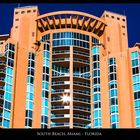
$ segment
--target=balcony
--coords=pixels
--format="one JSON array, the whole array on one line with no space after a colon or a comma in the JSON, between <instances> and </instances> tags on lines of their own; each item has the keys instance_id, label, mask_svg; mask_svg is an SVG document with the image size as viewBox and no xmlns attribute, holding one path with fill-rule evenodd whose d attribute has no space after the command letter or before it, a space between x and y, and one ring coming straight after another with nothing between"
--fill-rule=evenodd
<instances>
[{"instance_id":1,"label":"balcony","mask_svg":"<svg viewBox=\"0 0 140 140\"><path fill-rule=\"evenodd\" d=\"M90 64L89 61L90 60L76 58L73 58L73 62L74 66L78 67L82 67L86 66Z\"/></svg>"},{"instance_id":2,"label":"balcony","mask_svg":"<svg viewBox=\"0 0 140 140\"><path fill-rule=\"evenodd\" d=\"M0 86L0 94L4 94L4 86Z\"/></svg>"},{"instance_id":3,"label":"balcony","mask_svg":"<svg viewBox=\"0 0 140 140\"><path fill-rule=\"evenodd\" d=\"M68 50L55 50L51 53L54 54L69 54L71 52Z\"/></svg>"},{"instance_id":4,"label":"balcony","mask_svg":"<svg viewBox=\"0 0 140 140\"><path fill-rule=\"evenodd\" d=\"M88 115L86 114L90 115L91 111L90 113L90 107L86 107L82 106L84 107L80 106L74 106L73 109L74 114L81 114Z\"/></svg>"},{"instance_id":5,"label":"balcony","mask_svg":"<svg viewBox=\"0 0 140 140\"><path fill-rule=\"evenodd\" d=\"M6 67L6 61L2 60L0 60L0 68L2 68L2 69Z\"/></svg>"},{"instance_id":6,"label":"balcony","mask_svg":"<svg viewBox=\"0 0 140 140\"><path fill-rule=\"evenodd\" d=\"M5 78L4 77L0 77L0 83L1 89L5 84Z\"/></svg>"},{"instance_id":7,"label":"balcony","mask_svg":"<svg viewBox=\"0 0 140 140\"><path fill-rule=\"evenodd\" d=\"M73 123L73 127L76 128L85 128L87 125L86 124L78 123Z\"/></svg>"},{"instance_id":8,"label":"balcony","mask_svg":"<svg viewBox=\"0 0 140 140\"><path fill-rule=\"evenodd\" d=\"M81 123L89 123L90 121L90 117L86 115L74 114L73 115L73 116L76 121L76 122Z\"/></svg>"},{"instance_id":9,"label":"balcony","mask_svg":"<svg viewBox=\"0 0 140 140\"><path fill-rule=\"evenodd\" d=\"M82 55L88 57L89 57L89 53L84 52L75 50L72 52L75 54Z\"/></svg>"},{"instance_id":10,"label":"balcony","mask_svg":"<svg viewBox=\"0 0 140 140\"><path fill-rule=\"evenodd\" d=\"M63 57L69 57L70 51L68 50L56 50L52 52L53 58L57 58L61 57L65 58Z\"/></svg>"},{"instance_id":11,"label":"balcony","mask_svg":"<svg viewBox=\"0 0 140 140\"><path fill-rule=\"evenodd\" d=\"M54 80L55 81L63 80L64 81L69 81L69 78L70 74L68 73L62 73L59 75L52 75L52 77Z\"/></svg>"},{"instance_id":12,"label":"balcony","mask_svg":"<svg viewBox=\"0 0 140 140\"><path fill-rule=\"evenodd\" d=\"M90 84L89 83L79 82L74 81L73 84L78 85L89 87L90 87Z\"/></svg>"},{"instance_id":13,"label":"balcony","mask_svg":"<svg viewBox=\"0 0 140 140\"><path fill-rule=\"evenodd\" d=\"M63 123L55 123L51 124L51 128L69 128L69 123L67 122Z\"/></svg>"},{"instance_id":14,"label":"balcony","mask_svg":"<svg viewBox=\"0 0 140 140\"><path fill-rule=\"evenodd\" d=\"M89 48L85 48L81 46L73 46L74 51L85 52L87 54L88 53L89 55Z\"/></svg>"},{"instance_id":15,"label":"balcony","mask_svg":"<svg viewBox=\"0 0 140 140\"><path fill-rule=\"evenodd\" d=\"M0 53L0 60L6 60L7 56L6 58L5 53Z\"/></svg>"},{"instance_id":16,"label":"balcony","mask_svg":"<svg viewBox=\"0 0 140 140\"><path fill-rule=\"evenodd\" d=\"M62 86L64 87L62 88L68 89L70 84L70 82L68 81L55 81L57 82L52 82L52 87L54 88L58 88L58 89Z\"/></svg>"},{"instance_id":17,"label":"balcony","mask_svg":"<svg viewBox=\"0 0 140 140\"><path fill-rule=\"evenodd\" d=\"M51 116L51 121L54 122L68 122L69 120L69 114L56 114Z\"/></svg>"},{"instance_id":18,"label":"balcony","mask_svg":"<svg viewBox=\"0 0 140 140\"><path fill-rule=\"evenodd\" d=\"M5 77L6 71L5 69L0 69L0 77Z\"/></svg>"},{"instance_id":19,"label":"balcony","mask_svg":"<svg viewBox=\"0 0 140 140\"><path fill-rule=\"evenodd\" d=\"M68 58L54 58L53 57L52 62L58 65L66 67L69 66L70 59Z\"/></svg>"},{"instance_id":20,"label":"balcony","mask_svg":"<svg viewBox=\"0 0 140 140\"><path fill-rule=\"evenodd\" d=\"M0 113L4 112L3 111L3 103L0 103Z\"/></svg>"},{"instance_id":21,"label":"balcony","mask_svg":"<svg viewBox=\"0 0 140 140\"><path fill-rule=\"evenodd\" d=\"M84 52L75 50L73 52L73 56L74 58L85 59L89 59L89 53Z\"/></svg>"},{"instance_id":22,"label":"balcony","mask_svg":"<svg viewBox=\"0 0 140 140\"><path fill-rule=\"evenodd\" d=\"M4 99L4 95L1 95L0 93L0 103L3 103Z\"/></svg>"},{"instance_id":23,"label":"balcony","mask_svg":"<svg viewBox=\"0 0 140 140\"><path fill-rule=\"evenodd\" d=\"M73 74L73 80L76 81L85 82L89 82L90 78L88 75L84 74L80 73L82 74L74 73Z\"/></svg>"},{"instance_id":24,"label":"balcony","mask_svg":"<svg viewBox=\"0 0 140 140\"><path fill-rule=\"evenodd\" d=\"M59 90L56 90L52 91L52 94L59 93L64 93L66 91L63 89Z\"/></svg>"},{"instance_id":25,"label":"balcony","mask_svg":"<svg viewBox=\"0 0 140 140\"><path fill-rule=\"evenodd\" d=\"M90 100L89 99L81 98L73 97L73 102L74 106L83 106L90 107Z\"/></svg>"},{"instance_id":26,"label":"balcony","mask_svg":"<svg viewBox=\"0 0 140 140\"><path fill-rule=\"evenodd\" d=\"M51 99L51 103L54 105L62 105L63 101L60 97L56 97L58 98L54 97Z\"/></svg>"},{"instance_id":27,"label":"balcony","mask_svg":"<svg viewBox=\"0 0 140 140\"><path fill-rule=\"evenodd\" d=\"M90 89L90 84L89 83L81 82L74 81L73 84L74 89L83 90L85 90L86 88L86 90Z\"/></svg>"},{"instance_id":28,"label":"balcony","mask_svg":"<svg viewBox=\"0 0 140 140\"><path fill-rule=\"evenodd\" d=\"M86 95L90 95L90 91L82 90L75 90L74 88L73 93L77 93Z\"/></svg>"},{"instance_id":29,"label":"balcony","mask_svg":"<svg viewBox=\"0 0 140 140\"><path fill-rule=\"evenodd\" d=\"M90 103L90 100L89 99L81 98L75 98L74 96L73 100L76 101L78 101L86 103Z\"/></svg>"},{"instance_id":30,"label":"balcony","mask_svg":"<svg viewBox=\"0 0 140 140\"><path fill-rule=\"evenodd\" d=\"M66 106L59 106L53 105L51 108L52 115L53 114L57 114L55 113L64 114L69 114L69 109L70 109L68 105Z\"/></svg>"}]
</instances>

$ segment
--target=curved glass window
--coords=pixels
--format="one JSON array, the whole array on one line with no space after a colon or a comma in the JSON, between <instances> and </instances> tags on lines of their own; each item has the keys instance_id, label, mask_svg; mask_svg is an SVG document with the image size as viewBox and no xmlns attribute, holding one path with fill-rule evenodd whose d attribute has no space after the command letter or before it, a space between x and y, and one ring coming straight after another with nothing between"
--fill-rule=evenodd
<instances>
[{"instance_id":1,"label":"curved glass window","mask_svg":"<svg viewBox=\"0 0 140 140\"><path fill-rule=\"evenodd\" d=\"M84 34L77 33L71 32L61 32L59 33L54 33L53 36L53 46L72 46L70 45L78 46L86 48L89 48L89 36Z\"/></svg>"}]
</instances>

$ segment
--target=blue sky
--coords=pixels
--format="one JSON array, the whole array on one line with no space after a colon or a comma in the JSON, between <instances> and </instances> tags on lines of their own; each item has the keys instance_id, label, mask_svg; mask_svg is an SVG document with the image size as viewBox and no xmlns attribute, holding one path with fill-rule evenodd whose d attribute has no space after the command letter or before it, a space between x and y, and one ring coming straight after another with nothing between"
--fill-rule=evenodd
<instances>
[{"instance_id":1,"label":"blue sky","mask_svg":"<svg viewBox=\"0 0 140 140\"><path fill-rule=\"evenodd\" d=\"M127 17L128 36L129 41L129 45L130 47L134 45L136 42L140 42L140 4L136 3L138 4L106 4L84 3L79 3L71 4L73 3L57 4L48 4L42 3L24 4L23 3L19 6L25 6L38 5L40 13L43 14L54 11L63 10L74 10L79 11L86 12L95 16L100 17L104 10L106 10L124 15L124 13ZM15 9L18 5L17 3L11 3L13 4L7 3L8 4L0 3L0 26L0 34L6 34L10 32L10 28L12 27L13 17L14 7Z\"/></svg>"}]
</instances>

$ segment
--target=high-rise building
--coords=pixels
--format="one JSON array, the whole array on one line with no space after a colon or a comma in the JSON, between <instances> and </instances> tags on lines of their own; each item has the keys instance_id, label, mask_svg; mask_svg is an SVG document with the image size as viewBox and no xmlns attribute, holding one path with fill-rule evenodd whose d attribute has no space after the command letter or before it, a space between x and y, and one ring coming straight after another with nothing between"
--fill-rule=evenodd
<instances>
[{"instance_id":1,"label":"high-rise building","mask_svg":"<svg viewBox=\"0 0 140 140\"><path fill-rule=\"evenodd\" d=\"M126 16L106 11L99 18L87 13L76 11L61 11L48 13L41 15L39 13L38 6L33 6L29 7L23 7L15 8L14 12L13 25L9 34L0 36L0 127L3 128L136 128L140 127L140 44L136 43L133 48L128 47L127 26Z\"/></svg>"}]
</instances>

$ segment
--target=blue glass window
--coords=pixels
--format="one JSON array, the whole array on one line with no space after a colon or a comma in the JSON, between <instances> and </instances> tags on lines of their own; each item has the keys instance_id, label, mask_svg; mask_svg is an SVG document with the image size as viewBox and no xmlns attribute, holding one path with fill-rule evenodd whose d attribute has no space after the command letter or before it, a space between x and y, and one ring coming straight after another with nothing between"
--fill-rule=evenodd
<instances>
[{"instance_id":1,"label":"blue glass window","mask_svg":"<svg viewBox=\"0 0 140 140\"><path fill-rule=\"evenodd\" d=\"M111 90L110 91L110 97L117 96L118 95L118 91L115 89Z\"/></svg>"},{"instance_id":2,"label":"blue glass window","mask_svg":"<svg viewBox=\"0 0 140 140\"><path fill-rule=\"evenodd\" d=\"M140 107L140 100L136 100L135 103L135 108L136 108Z\"/></svg>"},{"instance_id":3,"label":"blue glass window","mask_svg":"<svg viewBox=\"0 0 140 140\"><path fill-rule=\"evenodd\" d=\"M136 91L140 90L140 83L136 84L134 84L133 87L134 87L134 91Z\"/></svg>"},{"instance_id":4,"label":"blue glass window","mask_svg":"<svg viewBox=\"0 0 140 140\"><path fill-rule=\"evenodd\" d=\"M4 117L10 119L10 112L6 110L4 110Z\"/></svg>"},{"instance_id":5,"label":"blue glass window","mask_svg":"<svg viewBox=\"0 0 140 140\"><path fill-rule=\"evenodd\" d=\"M131 58L134 59L134 58L138 58L138 52L132 52L131 54Z\"/></svg>"},{"instance_id":6,"label":"blue glass window","mask_svg":"<svg viewBox=\"0 0 140 140\"><path fill-rule=\"evenodd\" d=\"M13 69L9 67L6 68L6 73L12 75L13 73Z\"/></svg>"},{"instance_id":7,"label":"blue glass window","mask_svg":"<svg viewBox=\"0 0 140 140\"><path fill-rule=\"evenodd\" d=\"M42 84L42 88L45 89L47 89L48 91L49 87L49 84L47 82L43 82Z\"/></svg>"},{"instance_id":8,"label":"blue glass window","mask_svg":"<svg viewBox=\"0 0 140 140\"><path fill-rule=\"evenodd\" d=\"M6 108L10 110L11 108L11 103L6 101L5 102L5 108Z\"/></svg>"},{"instance_id":9,"label":"blue glass window","mask_svg":"<svg viewBox=\"0 0 140 140\"><path fill-rule=\"evenodd\" d=\"M111 106L111 113L113 113L118 112L118 106Z\"/></svg>"},{"instance_id":10,"label":"blue glass window","mask_svg":"<svg viewBox=\"0 0 140 140\"><path fill-rule=\"evenodd\" d=\"M101 126L101 119L95 119L94 122L94 126Z\"/></svg>"},{"instance_id":11,"label":"blue glass window","mask_svg":"<svg viewBox=\"0 0 140 140\"><path fill-rule=\"evenodd\" d=\"M94 101L100 100L100 94L94 94Z\"/></svg>"},{"instance_id":12,"label":"blue glass window","mask_svg":"<svg viewBox=\"0 0 140 140\"><path fill-rule=\"evenodd\" d=\"M48 115L48 108L44 107L43 109L42 107L42 114L47 115Z\"/></svg>"},{"instance_id":13,"label":"blue glass window","mask_svg":"<svg viewBox=\"0 0 140 140\"><path fill-rule=\"evenodd\" d=\"M137 117L140 116L140 109L136 109L136 115Z\"/></svg>"},{"instance_id":14,"label":"blue glass window","mask_svg":"<svg viewBox=\"0 0 140 140\"><path fill-rule=\"evenodd\" d=\"M33 102L29 102L29 109L33 109Z\"/></svg>"},{"instance_id":15,"label":"blue glass window","mask_svg":"<svg viewBox=\"0 0 140 140\"><path fill-rule=\"evenodd\" d=\"M49 60L45 59L44 62L45 60L45 65L48 66L50 66L50 64Z\"/></svg>"},{"instance_id":16,"label":"blue glass window","mask_svg":"<svg viewBox=\"0 0 140 140\"><path fill-rule=\"evenodd\" d=\"M10 121L5 119L4 120L4 124L3 122L4 127L9 128L10 126Z\"/></svg>"},{"instance_id":17,"label":"blue glass window","mask_svg":"<svg viewBox=\"0 0 140 140\"><path fill-rule=\"evenodd\" d=\"M140 75L134 75L133 78L133 83L135 83L140 82Z\"/></svg>"},{"instance_id":18,"label":"blue glass window","mask_svg":"<svg viewBox=\"0 0 140 140\"><path fill-rule=\"evenodd\" d=\"M101 110L95 110L94 113L94 118L98 118L101 117Z\"/></svg>"},{"instance_id":19,"label":"blue glass window","mask_svg":"<svg viewBox=\"0 0 140 140\"><path fill-rule=\"evenodd\" d=\"M134 59L136 60L132 60L132 65L133 67L138 65L138 59Z\"/></svg>"},{"instance_id":20,"label":"blue glass window","mask_svg":"<svg viewBox=\"0 0 140 140\"><path fill-rule=\"evenodd\" d=\"M27 96L26 99L33 100L34 95L31 93L27 93L26 96Z\"/></svg>"},{"instance_id":21,"label":"blue glass window","mask_svg":"<svg viewBox=\"0 0 140 140\"><path fill-rule=\"evenodd\" d=\"M136 118L136 125L140 125L140 118Z\"/></svg>"},{"instance_id":22,"label":"blue glass window","mask_svg":"<svg viewBox=\"0 0 140 140\"><path fill-rule=\"evenodd\" d=\"M5 94L5 98L6 100L10 100L10 102L12 97L11 93L6 92Z\"/></svg>"},{"instance_id":23,"label":"blue glass window","mask_svg":"<svg viewBox=\"0 0 140 140\"><path fill-rule=\"evenodd\" d=\"M118 115L113 115L112 114L111 119L112 124L114 122L118 122Z\"/></svg>"},{"instance_id":24,"label":"blue glass window","mask_svg":"<svg viewBox=\"0 0 140 140\"><path fill-rule=\"evenodd\" d=\"M92 54L99 54L99 47L93 47L92 50Z\"/></svg>"}]
</instances>

